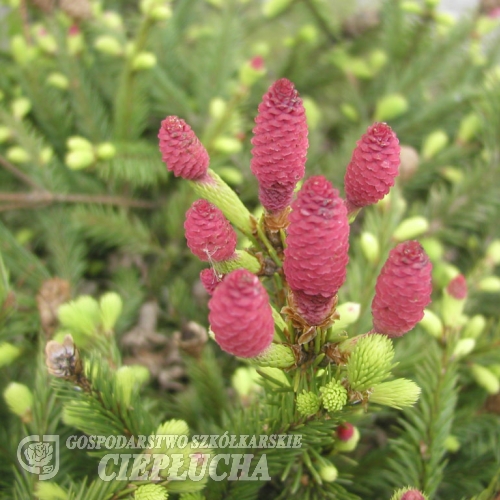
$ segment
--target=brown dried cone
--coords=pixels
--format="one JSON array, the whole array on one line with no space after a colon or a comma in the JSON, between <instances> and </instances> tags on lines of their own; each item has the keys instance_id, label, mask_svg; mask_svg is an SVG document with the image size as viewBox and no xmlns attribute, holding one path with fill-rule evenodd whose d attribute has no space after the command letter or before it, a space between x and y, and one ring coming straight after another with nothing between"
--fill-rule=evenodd
<instances>
[{"instance_id":1,"label":"brown dried cone","mask_svg":"<svg viewBox=\"0 0 500 500\"><path fill-rule=\"evenodd\" d=\"M51 337L58 325L58 320L57 313L59 306L71 299L71 287L69 282L65 280L56 277L43 282L36 299L41 321L41 325L47 337Z\"/></svg>"},{"instance_id":2,"label":"brown dried cone","mask_svg":"<svg viewBox=\"0 0 500 500\"><path fill-rule=\"evenodd\" d=\"M179 348L181 349L189 355L195 358L200 358L201 354L208 339L208 334L206 328L193 321L189 321L186 325L184 325L180 332L175 332L173 336Z\"/></svg>"},{"instance_id":3,"label":"brown dried cone","mask_svg":"<svg viewBox=\"0 0 500 500\"><path fill-rule=\"evenodd\" d=\"M31 0L31 3L43 11L47 13L52 11L54 7L55 3L55 0Z\"/></svg>"},{"instance_id":4,"label":"brown dried cone","mask_svg":"<svg viewBox=\"0 0 500 500\"><path fill-rule=\"evenodd\" d=\"M59 5L60 9L64 11L67 15L73 19L77 20L81 20L88 19L92 17L92 11L91 4L89 0L59 0Z\"/></svg>"},{"instance_id":5,"label":"brown dried cone","mask_svg":"<svg viewBox=\"0 0 500 500\"><path fill-rule=\"evenodd\" d=\"M165 336L157 331L157 322L159 309L155 300L143 304L140 310L138 324L122 337L122 345L131 354L124 359L124 365L131 365L138 364L147 367L152 378L156 379L162 389L172 391L180 391L185 389L186 370L175 338Z\"/></svg>"}]
</instances>

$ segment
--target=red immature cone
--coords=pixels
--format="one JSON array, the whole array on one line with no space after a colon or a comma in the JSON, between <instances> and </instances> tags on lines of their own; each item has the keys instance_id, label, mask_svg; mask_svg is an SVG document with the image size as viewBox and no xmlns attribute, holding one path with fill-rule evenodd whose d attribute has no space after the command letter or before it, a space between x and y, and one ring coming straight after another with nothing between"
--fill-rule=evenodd
<instances>
[{"instance_id":1,"label":"red immature cone","mask_svg":"<svg viewBox=\"0 0 500 500\"><path fill-rule=\"evenodd\" d=\"M353 212L364 206L375 203L383 198L394 184L395 178L398 174L398 170L400 162L400 148L398 139L390 127L384 123L376 123L370 126L358 142L346 171L344 180L346 196L349 212Z\"/></svg>"},{"instance_id":2,"label":"red immature cone","mask_svg":"<svg viewBox=\"0 0 500 500\"><path fill-rule=\"evenodd\" d=\"M399 337L413 328L423 317L425 307L430 303L432 290L431 277L432 266L427 255L420 244L416 241L408 241L399 244L392 250L377 279L375 296L372 303L372 310L374 331L392 337Z\"/></svg>"},{"instance_id":3,"label":"red immature cone","mask_svg":"<svg viewBox=\"0 0 500 500\"><path fill-rule=\"evenodd\" d=\"M353 436L354 432L354 426L351 424L346 422L346 423L341 424L337 427L336 432L337 437L342 441L347 441Z\"/></svg>"},{"instance_id":4,"label":"red immature cone","mask_svg":"<svg viewBox=\"0 0 500 500\"><path fill-rule=\"evenodd\" d=\"M258 180L259 184L259 198L265 209L269 212L281 212L290 204L296 184L304 176L308 142L307 135L308 133L304 106L292 82L284 78L275 82L269 89L258 108L255 128L253 129L251 170Z\"/></svg>"},{"instance_id":5,"label":"red immature cone","mask_svg":"<svg viewBox=\"0 0 500 500\"><path fill-rule=\"evenodd\" d=\"M216 341L223 350L237 356L247 358L256 356L262 352L271 344L274 333L274 322L267 292L256 276L244 269L238 269L226 275L222 283L217 286L209 303L209 321Z\"/></svg>"},{"instance_id":6,"label":"red immature cone","mask_svg":"<svg viewBox=\"0 0 500 500\"><path fill-rule=\"evenodd\" d=\"M447 292L454 298L458 300L462 300L466 298L468 289L467 290L467 285L465 277L461 274L450 281L447 287Z\"/></svg>"},{"instance_id":7,"label":"red immature cone","mask_svg":"<svg viewBox=\"0 0 500 500\"><path fill-rule=\"evenodd\" d=\"M233 256L236 248L237 240L237 235L229 222L224 216L221 210L214 205L205 200L201 199L194 202L186 214L186 219L184 225L187 244L193 254L200 258L203 262L212 260L216 262L226 260Z\"/></svg>"},{"instance_id":8,"label":"red immature cone","mask_svg":"<svg viewBox=\"0 0 500 500\"><path fill-rule=\"evenodd\" d=\"M308 179L304 184L292 206L292 211L289 217L290 224L287 235L284 264L284 272L288 283L294 294L295 304L304 319L311 320L308 324L318 324L317 317L322 307L326 310L328 302L332 306L334 297L345 280L348 260L349 236L349 227L346 208L337 191L324 176L316 176Z\"/></svg>"},{"instance_id":9,"label":"red immature cone","mask_svg":"<svg viewBox=\"0 0 500 500\"><path fill-rule=\"evenodd\" d=\"M406 492L402 495L401 500L425 500L425 498L423 494L419 491L415 489L413 489Z\"/></svg>"},{"instance_id":10,"label":"red immature cone","mask_svg":"<svg viewBox=\"0 0 500 500\"><path fill-rule=\"evenodd\" d=\"M226 275L220 275L211 268L207 268L200 272L200 280L208 294L212 295L217 286L221 283L225 276Z\"/></svg>"},{"instance_id":11,"label":"red immature cone","mask_svg":"<svg viewBox=\"0 0 500 500\"><path fill-rule=\"evenodd\" d=\"M173 172L176 177L180 177L191 180L200 180L206 175L209 164L209 157L207 152L190 127L185 121L175 116L169 116L162 121L160 130L158 135L160 152L162 153L162 159L166 164L168 170Z\"/></svg>"}]
</instances>

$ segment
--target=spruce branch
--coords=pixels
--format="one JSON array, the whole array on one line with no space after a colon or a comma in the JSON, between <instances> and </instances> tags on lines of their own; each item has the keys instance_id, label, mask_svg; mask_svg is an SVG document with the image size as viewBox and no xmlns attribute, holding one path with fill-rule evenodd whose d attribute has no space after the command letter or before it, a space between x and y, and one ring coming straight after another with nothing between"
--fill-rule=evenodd
<instances>
[{"instance_id":1,"label":"spruce branch","mask_svg":"<svg viewBox=\"0 0 500 500\"><path fill-rule=\"evenodd\" d=\"M41 186L34 181L27 175L6 159L4 156L0 155L0 164L3 168L9 172L21 181L36 190L40 190Z\"/></svg>"}]
</instances>

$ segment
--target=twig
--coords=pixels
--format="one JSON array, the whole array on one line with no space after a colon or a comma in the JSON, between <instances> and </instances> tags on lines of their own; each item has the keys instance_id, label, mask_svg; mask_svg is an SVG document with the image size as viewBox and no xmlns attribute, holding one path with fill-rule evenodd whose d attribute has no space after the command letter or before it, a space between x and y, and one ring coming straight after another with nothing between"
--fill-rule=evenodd
<instances>
[{"instance_id":1,"label":"twig","mask_svg":"<svg viewBox=\"0 0 500 500\"><path fill-rule=\"evenodd\" d=\"M37 190L29 193L22 192L18 193L10 193L0 192L0 201L13 202L8 205L0 206L0 211L18 208L31 208L38 205L48 205L54 203L91 203L120 206L125 207L150 209L158 207L158 203L147 201L115 196L99 195L73 194L57 194L46 191Z\"/></svg>"},{"instance_id":2,"label":"twig","mask_svg":"<svg viewBox=\"0 0 500 500\"><path fill-rule=\"evenodd\" d=\"M0 165L6 170L23 182L31 187L36 190L41 190L42 188L34 181L27 175L20 170L14 165L1 155L0 158Z\"/></svg>"}]
</instances>

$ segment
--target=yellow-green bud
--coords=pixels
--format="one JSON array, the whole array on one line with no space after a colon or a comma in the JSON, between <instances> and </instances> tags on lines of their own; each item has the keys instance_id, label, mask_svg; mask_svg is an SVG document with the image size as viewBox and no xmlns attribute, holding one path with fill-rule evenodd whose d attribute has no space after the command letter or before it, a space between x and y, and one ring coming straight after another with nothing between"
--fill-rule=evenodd
<instances>
[{"instance_id":1,"label":"yellow-green bud","mask_svg":"<svg viewBox=\"0 0 500 500\"><path fill-rule=\"evenodd\" d=\"M161 424L157 429L156 434L161 435L184 435L189 436L189 427L187 423L183 420L177 419L171 419Z\"/></svg>"},{"instance_id":2,"label":"yellow-green bud","mask_svg":"<svg viewBox=\"0 0 500 500\"><path fill-rule=\"evenodd\" d=\"M212 118L217 120L221 119L226 111L227 107L227 103L221 98L217 97L212 99L209 104L209 113Z\"/></svg>"},{"instance_id":3,"label":"yellow-green bud","mask_svg":"<svg viewBox=\"0 0 500 500\"><path fill-rule=\"evenodd\" d=\"M267 0L264 4L262 9L264 17L271 18L276 17L287 9L291 3L291 0Z\"/></svg>"},{"instance_id":4,"label":"yellow-green bud","mask_svg":"<svg viewBox=\"0 0 500 500\"><path fill-rule=\"evenodd\" d=\"M54 72L50 74L49 75L46 80L47 85L64 90L66 90L69 86L69 81L67 77L61 73L55 72Z\"/></svg>"},{"instance_id":5,"label":"yellow-green bud","mask_svg":"<svg viewBox=\"0 0 500 500\"><path fill-rule=\"evenodd\" d=\"M373 73L377 73L386 65L388 61L388 57L386 52L380 49L376 49L369 53L368 62L370 68Z\"/></svg>"},{"instance_id":6,"label":"yellow-green bud","mask_svg":"<svg viewBox=\"0 0 500 500\"><path fill-rule=\"evenodd\" d=\"M297 395L296 403L298 412L304 417L308 417L314 415L319 411L320 407L320 399L316 394L312 392L308 392L304 390L301 394Z\"/></svg>"},{"instance_id":7,"label":"yellow-green bud","mask_svg":"<svg viewBox=\"0 0 500 500\"><path fill-rule=\"evenodd\" d=\"M424 0L425 5L430 8L434 8L439 5L439 4L441 0Z\"/></svg>"},{"instance_id":8,"label":"yellow-green bud","mask_svg":"<svg viewBox=\"0 0 500 500\"><path fill-rule=\"evenodd\" d=\"M12 134L11 130L7 127L3 126L0 126L0 144L6 142L10 137L11 139Z\"/></svg>"},{"instance_id":9,"label":"yellow-green bud","mask_svg":"<svg viewBox=\"0 0 500 500\"><path fill-rule=\"evenodd\" d=\"M259 67L254 65L251 60L246 62L239 68L239 81L245 86L250 87L256 83L260 78L266 74L266 69L263 64Z\"/></svg>"},{"instance_id":10,"label":"yellow-green bud","mask_svg":"<svg viewBox=\"0 0 500 500\"><path fill-rule=\"evenodd\" d=\"M21 418L25 422L31 421L31 410L33 403L33 396L31 391L26 385L14 382L11 382L4 391L3 396L10 411Z\"/></svg>"},{"instance_id":11,"label":"yellow-green bud","mask_svg":"<svg viewBox=\"0 0 500 500\"><path fill-rule=\"evenodd\" d=\"M399 94L392 94L382 98L377 102L376 106L375 117L374 116L375 121L385 121L393 119L398 117L402 115L408 111L409 107L409 103L403 95Z\"/></svg>"},{"instance_id":12,"label":"yellow-green bud","mask_svg":"<svg viewBox=\"0 0 500 500\"><path fill-rule=\"evenodd\" d=\"M72 136L67 139L66 144L68 148L73 151L93 151L93 146L91 142L84 138L79 136Z\"/></svg>"},{"instance_id":13,"label":"yellow-green bud","mask_svg":"<svg viewBox=\"0 0 500 500\"><path fill-rule=\"evenodd\" d=\"M154 484L146 484L139 487L135 492L134 499L137 500L168 500L168 493L166 489L162 486Z\"/></svg>"},{"instance_id":14,"label":"yellow-green bud","mask_svg":"<svg viewBox=\"0 0 500 500\"><path fill-rule=\"evenodd\" d=\"M32 107L30 100L26 98L21 97L14 100L11 104L11 110L14 117L19 120L25 117L30 111Z\"/></svg>"},{"instance_id":15,"label":"yellow-green bud","mask_svg":"<svg viewBox=\"0 0 500 500\"><path fill-rule=\"evenodd\" d=\"M394 353L394 348L392 342L387 336L379 334L371 334L361 338L356 344L347 362L347 375L350 386L357 391L364 391L378 384L390 375Z\"/></svg>"},{"instance_id":16,"label":"yellow-green bud","mask_svg":"<svg viewBox=\"0 0 500 500\"><path fill-rule=\"evenodd\" d=\"M229 259L224 261L214 262L213 264L216 271L223 274L227 274L237 269L244 268L255 274L259 273L261 269L261 264L258 259L246 251L244 250L236 250L232 257Z\"/></svg>"},{"instance_id":17,"label":"yellow-green bud","mask_svg":"<svg viewBox=\"0 0 500 500\"><path fill-rule=\"evenodd\" d=\"M337 412L341 410L346 405L347 401L347 392L345 388L341 384L341 383L335 380L331 380L328 384L320 388L321 398L323 406L328 412Z\"/></svg>"},{"instance_id":18,"label":"yellow-green bud","mask_svg":"<svg viewBox=\"0 0 500 500\"><path fill-rule=\"evenodd\" d=\"M84 47L84 39L83 34L79 32L74 34L69 34L66 39L67 47L69 54L74 55L78 55L83 51Z\"/></svg>"},{"instance_id":19,"label":"yellow-green bud","mask_svg":"<svg viewBox=\"0 0 500 500\"><path fill-rule=\"evenodd\" d=\"M329 465L324 465L320 467L319 472L319 474L322 480L326 482L333 482L337 479L338 475L338 471L336 467L332 464L327 464Z\"/></svg>"},{"instance_id":20,"label":"yellow-green bud","mask_svg":"<svg viewBox=\"0 0 500 500\"><path fill-rule=\"evenodd\" d=\"M342 104L340 108L341 111L344 116L348 119L353 122L358 122L359 120L359 114L355 107L349 104Z\"/></svg>"},{"instance_id":21,"label":"yellow-green bud","mask_svg":"<svg viewBox=\"0 0 500 500\"><path fill-rule=\"evenodd\" d=\"M467 287L465 279L462 275L460 275L450 282L448 286L443 292L443 298L441 310L441 314L444 324L448 326L458 326L460 317L461 317L467 297ZM456 284L455 288L452 287Z\"/></svg>"},{"instance_id":22,"label":"yellow-green bud","mask_svg":"<svg viewBox=\"0 0 500 500\"><path fill-rule=\"evenodd\" d=\"M455 346L453 352L453 356L458 359L465 357L473 351L475 347L476 343L475 339L469 338L465 338L463 339L459 339Z\"/></svg>"},{"instance_id":23,"label":"yellow-green bud","mask_svg":"<svg viewBox=\"0 0 500 500\"><path fill-rule=\"evenodd\" d=\"M67 500L69 496L70 496L68 492L55 483L48 481L41 481L36 483L35 487L36 497L39 500Z\"/></svg>"},{"instance_id":24,"label":"yellow-green bud","mask_svg":"<svg viewBox=\"0 0 500 500\"><path fill-rule=\"evenodd\" d=\"M320 109L316 102L312 98L305 96L303 99L303 104L305 109L306 115L306 119L308 126L308 130L315 130L320 122L322 114Z\"/></svg>"},{"instance_id":25,"label":"yellow-green bud","mask_svg":"<svg viewBox=\"0 0 500 500\"><path fill-rule=\"evenodd\" d=\"M486 259L492 263L493 265L497 265L500 264L500 240L496 239L491 242L488 246L486 250Z\"/></svg>"},{"instance_id":26,"label":"yellow-green bud","mask_svg":"<svg viewBox=\"0 0 500 500\"><path fill-rule=\"evenodd\" d=\"M310 44L314 44L318 40L319 34L318 30L314 24L304 24L298 32L298 39Z\"/></svg>"},{"instance_id":27,"label":"yellow-green bud","mask_svg":"<svg viewBox=\"0 0 500 500\"><path fill-rule=\"evenodd\" d=\"M423 217L419 216L415 216L404 220L400 223L394 232L393 237L396 241L400 242L415 238L428 231L429 227L429 223L427 219Z\"/></svg>"},{"instance_id":28,"label":"yellow-green bud","mask_svg":"<svg viewBox=\"0 0 500 500\"><path fill-rule=\"evenodd\" d=\"M248 397L251 393L256 392L261 388L257 382L260 377L258 374L256 369L252 367L238 367L234 372L231 378L231 385L242 398Z\"/></svg>"},{"instance_id":29,"label":"yellow-green bud","mask_svg":"<svg viewBox=\"0 0 500 500\"><path fill-rule=\"evenodd\" d=\"M112 143L106 142L107 143L102 143L97 146L96 149L96 154L99 160L109 160L113 158L116 154L116 149L114 145Z\"/></svg>"},{"instance_id":30,"label":"yellow-green bud","mask_svg":"<svg viewBox=\"0 0 500 500\"><path fill-rule=\"evenodd\" d=\"M500 278L496 276L488 276L490 277L483 278L478 284L478 289L481 291L491 293L495 293L500 291Z\"/></svg>"},{"instance_id":31,"label":"yellow-green bud","mask_svg":"<svg viewBox=\"0 0 500 500\"><path fill-rule=\"evenodd\" d=\"M172 16L172 12L171 8L167 5L160 5L153 7L149 13L149 18L155 21L164 21L170 19Z\"/></svg>"},{"instance_id":32,"label":"yellow-green bud","mask_svg":"<svg viewBox=\"0 0 500 500\"><path fill-rule=\"evenodd\" d=\"M95 157L93 151L78 150L80 151L72 151L68 153L65 157L65 163L67 167L73 170L78 170L87 168L95 162Z\"/></svg>"},{"instance_id":33,"label":"yellow-green bud","mask_svg":"<svg viewBox=\"0 0 500 500\"><path fill-rule=\"evenodd\" d=\"M422 148L422 155L425 160L429 160L436 156L440 152L448 145L449 139L445 131L441 130L436 130L427 136L424 140Z\"/></svg>"},{"instance_id":34,"label":"yellow-green bud","mask_svg":"<svg viewBox=\"0 0 500 500\"><path fill-rule=\"evenodd\" d=\"M224 136L220 136L215 139L213 143L214 149L225 154L234 154L240 152L242 148L242 144L239 140L234 137Z\"/></svg>"},{"instance_id":35,"label":"yellow-green bud","mask_svg":"<svg viewBox=\"0 0 500 500\"><path fill-rule=\"evenodd\" d=\"M342 68L347 74L351 74L358 78L365 79L369 79L374 76L374 72L371 68L368 62L361 58L357 57L349 57L346 61Z\"/></svg>"},{"instance_id":36,"label":"yellow-green bud","mask_svg":"<svg viewBox=\"0 0 500 500\"><path fill-rule=\"evenodd\" d=\"M500 382L497 376L493 373L489 369L477 364L473 364L471 367L471 372L472 376L478 385L487 391L490 395L497 394L500 390Z\"/></svg>"},{"instance_id":37,"label":"yellow-green bud","mask_svg":"<svg viewBox=\"0 0 500 500\"><path fill-rule=\"evenodd\" d=\"M259 366L268 367L283 368L281 369L289 368L295 365L295 357L291 348L282 344L276 344L272 343L267 349L257 356L249 360Z\"/></svg>"},{"instance_id":38,"label":"yellow-green bud","mask_svg":"<svg viewBox=\"0 0 500 500\"><path fill-rule=\"evenodd\" d=\"M439 240L435 238L429 237L431 238L424 238L419 240L422 246L432 262L438 261L442 258L444 254L444 250L443 246Z\"/></svg>"},{"instance_id":39,"label":"yellow-green bud","mask_svg":"<svg viewBox=\"0 0 500 500\"><path fill-rule=\"evenodd\" d=\"M41 149L39 158L42 165L45 165L49 163L52 159L54 155L54 152L52 148L47 146Z\"/></svg>"},{"instance_id":40,"label":"yellow-green bud","mask_svg":"<svg viewBox=\"0 0 500 500\"><path fill-rule=\"evenodd\" d=\"M420 395L421 391L420 387L412 381L407 379L396 379L391 381L381 383L373 388L369 398L370 402L388 406L398 409L405 407L412 406L416 403Z\"/></svg>"},{"instance_id":41,"label":"yellow-green bud","mask_svg":"<svg viewBox=\"0 0 500 500\"><path fill-rule=\"evenodd\" d=\"M492 364L494 365L489 365L488 369L498 378L500 378L500 364Z\"/></svg>"},{"instance_id":42,"label":"yellow-green bud","mask_svg":"<svg viewBox=\"0 0 500 500\"><path fill-rule=\"evenodd\" d=\"M98 302L93 298L89 296L83 295L74 300L60 306L58 310L58 318L62 326L74 332L86 335L93 335L101 322L101 311Z\"/></svg>"},{"instance_id":43,"label":"yellow-green bud","mask_svg":"<svg viewBox=\"0 0 500 500\"><path fill-rule=\"evenodd\" d=\"M360 240L360 244L362 252L365 257L370 263L375 263L379 261L380 255L380 247L379 242L377 238L374 234L370 232L365 231L361 233Z\"/></svg>"},{"instance_id":44,"label":"yellow-green bud","mask_svg":"<svg viewBox=\"0 0 500 500\"><path fill-rule=\"evenodd\" d=\"M464 329L462 333L462 338L469 338L476 339L480 336L484 329L486 325L486 319L481 315L475 315L467 322Z\"/></svg>"},{"instance_id":45,"label":"yellow-green bud","mask_svg":"<svg viewBox=\"0 0 500 500\"><path fill-rule=\"evenodd\" d=\"M0 345L0 367L7 366L13 363L19 356L21 352L20 348L10 343L2 342Z\"/></svg>"},{"instance_id":46,"label":"yellow-green bud","mask_svg":"<svg viewBox=\"0 0 500 500\"><path fill-rule=\"evenodd\" d=\"M202 197L219 208L223 213L227 219L243 232L247 236L253 237L253 218L248 210L237 195L213 170L209 169L207 173L211 180L202 182L194 181L188 181L198 196Z\"/></svg>"},{"instance_id":47,"label":"yellow-green bud","mask_svg":"<svg viewBox=\"0 0 500 500\"><path fill-rule=\"evenodd\" d=\"M443 332L443 325L440 318L433 312L428 309L424 309L424 315L422 319L419 324L431 335L439 340L442 336Z\"/></svg>"},{"instance_id":48,"label":"yellow-green bud","mask_svg":"<svg viewBox=\"0 0 500 500\"><path fill-rule=\"evenodd\" d=\"M21 164L29 162L31 158L30 154L26 150L19 146L13 146L6 151L6 156L8 160L14 163Z\"/></svg>"},{"instance_id":49,"label":"yellow-green bud","mask_svg":"<svg viewBox=\"0 0 500 500\"><path fill-rule=\"evenodd\" d=\"M132 63L132 68L136 71L141 71L150 69L156 66L157 62L157 59L154 53L143 51L145 52L141 52L134 57Z\"/></svg>"},{"instance_id":50,"label":"yellow-green bud","mask_svg":"<svg viewBox=\"0 0 500 500\"><path fill-rule=\"evenodd\" d=\"M445 441L444 445L447 450L452 453L456 453L460 448L460 443L457 437L453 435L449 435L445 440Z\"/></svg>"},{"instance_id":51,"label":"yellow-green bud","mask_svg":"<svg viewBox=\"0 0 500 500\"><path fill-rule=\"evenodd\" d=\"M476 135L479 131L481 127L482 123L480 118L477 113L474 112L467 115L461 120L458 133L456 138L461 142L466 143L471 141Z\"/></svg>"},{"instance_id":52,"label":"yellow-green bud","mask_svg":"<svg viewBox=\"0 0 500 500\"><path fill-rule=\"evenodd\" d=\"M47 54L52 55L56 53L58 48L57 42L53 35L52 35L44 31L42 32L38 32L36 39L37 43L41 50Z\"/></svg>"},{"instance_id":53,"label":"yellow-green bud","mask_svg":"<svg viewBox=\"0 0 500 500\"><path fill-rule=\"evenodd\" d=\"M99 304L101 312L101 317L102 325L105 332L113 330L117 320L120 315L122 311L123 305L121 297L117 293L109 292L101 296Z\"/></svg>"},{"instance_id":54,"label":"yellow-green bud","mask_svg":"<svg viewBox=\"0 0 500 500\"><path fill-rule=\"evenodd\" d=\"M489 16L479 16L477 19L475 29L476 33L481 36L485 36L495 30L498 26L499 22L498 18L494 18Z\"/></svg>"},{"instance_id":55,"label":"yellow-green bud","mask_svg":"<svg viewBox=\"0 0 500 500\"><path fill-rule=\"evenodd\" d=\"M112 11L105 11L102 15L101 20L104 25L111 30L118 31L122 30L123 26L123 21L122 17L118 12Z\"/></svg>"},{"instance_id":56,"label":"yellow-green bud","mask_svg":"<svg viewBox=\"0 0 500 500\"><path fill-rule=\"evenodd\" d=\"M464 176L463 172L459 170L459 169L452 166L446 166L440 169L440 173L443 177L445 179L449 181L450 183L455 184L459 184L463 181L464 177Z\"/></svg>"},{"instance_id":57,"label":"yellow-green bud","mask_svg":"<svg viewBox=\"0 0 500 500\"><path fill-rule=\"evenodd\" d=\"M446 27L451 27L455 25L457 21L455 17L452 14L444 12L437 12L434 14L434 18L437 24Z\"/></svg>"},{"instance_id":58,"label":"yellow-green bud","mask_svg":"<svg viewBox=\"0 0 500 500\"><path fill-rule=\"evenodd\" d=\"M243 184L244 178L240 170L232 167L222 167L217 170L221 178L226 182L231 185L237 186Z\"/></svg>"},{"instance_id":59,"label":"yellow-green bud","mask_svg":"<svg viewBox=\"0 0 500 500\"><path fill-rule=\"evenodd\" d=\"M139 385L138 381L136 378L136 371L129 366L121 366L115 373L116 392L120 399L120 403L126 407L130 406L132 395L134 391Z\"/></svg>"},{"instance_id":60,"label":"yellow-green bud","mask_svg":"<svg viewBox=\"0 0 500 500\"><path fill-rule=\"evenodd\" d=\"M30 62L36 57L37 53L37 49L34 47L27 44L23 36L19 35L16 35L11 38L11 49L13 57L16 62L21 65L25 65Z\"/></svg>"},{"instance_id":61,"label":"yellow-green bud","mask_svg":"<svg viewBox=\"0 0 500 500\"><path fill-rule=\"evenodd\" d=\"M96 50L104 54L114 56L120 56L124 54L124 49L120 42L114 37L109 35L100 35L94 42L94 46Z\"/></svg>"},{"instance_id":62,"label":"yellow-green bud","mask_svg":"<svg viewBox=\"0 0 500 500\"><path fill-rule=\"evenodd\" d=\"M407 0L402 2L401 1L400 7L401 5L401 10L408 13L421 15L424 11L423 7L417 2L413 0Z\"/></svg>"},{"instance_id":63,"label":"yellow-green bud","mask_svg":"<svg viewBox=\"0 0 500 500\"><path fill-rule=\"evenodd\" d=\"M348 302L342 304L338 306L336 310L339 315L339 317L330 328L329 333L339 332L337 331L344 330L348 326L354 323L358 320L360 313L360 304L353 302Z\"/></svg>"}]
</instances>

